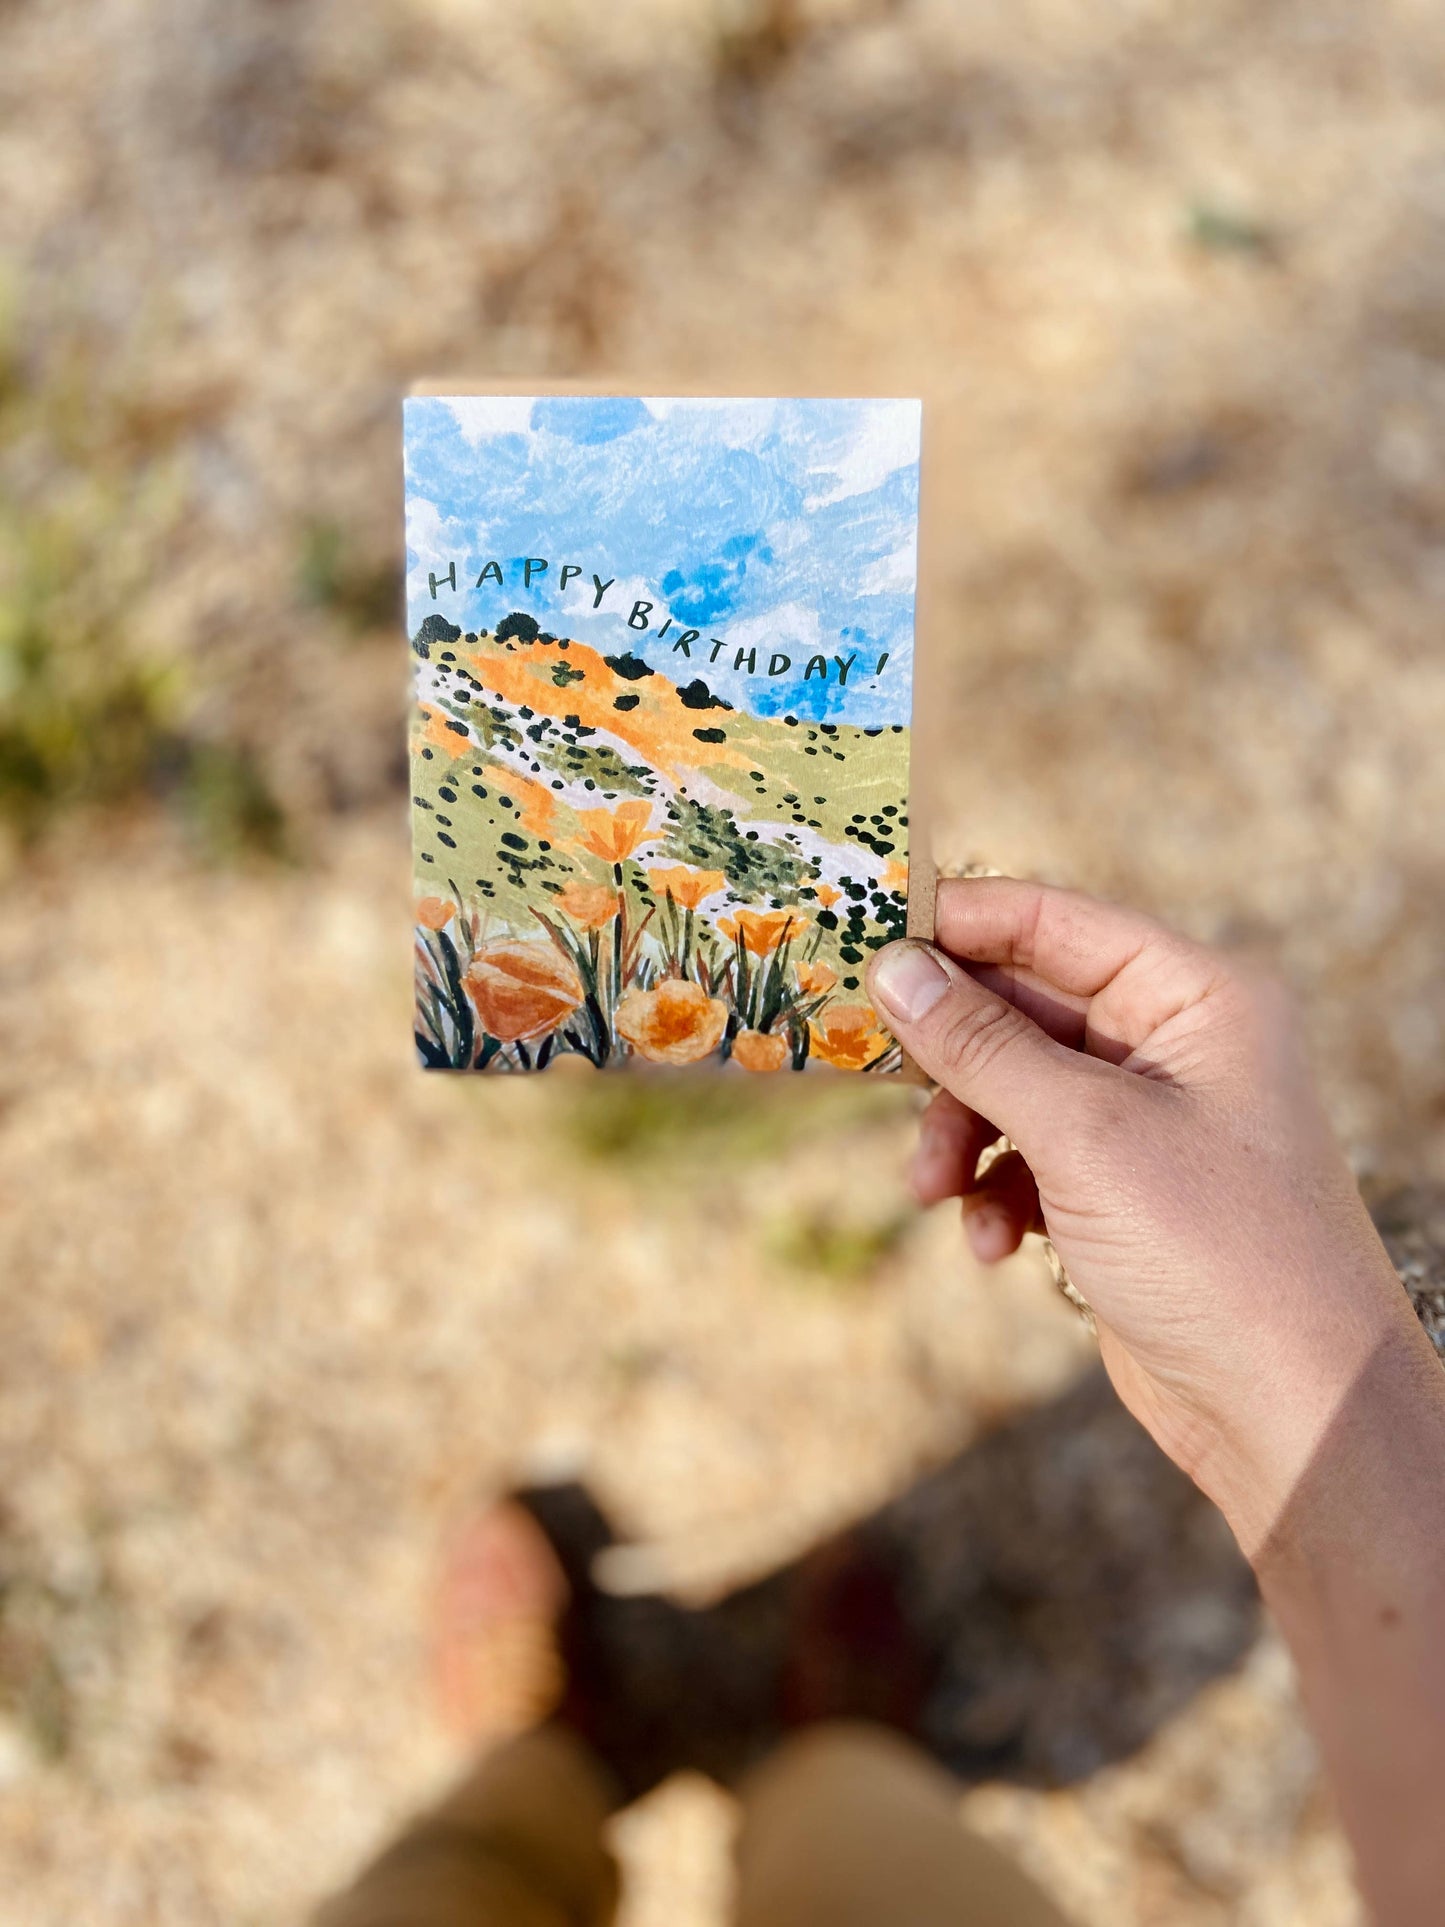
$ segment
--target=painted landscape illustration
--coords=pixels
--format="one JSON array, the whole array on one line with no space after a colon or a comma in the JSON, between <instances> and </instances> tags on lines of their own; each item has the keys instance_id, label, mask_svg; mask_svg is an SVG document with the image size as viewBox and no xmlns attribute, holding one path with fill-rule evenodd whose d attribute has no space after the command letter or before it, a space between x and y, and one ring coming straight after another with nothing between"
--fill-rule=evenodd
<instances>
[{"instance_id":1,"label":"painted landscape illustration","mask_svg":"<svg viewBox=\"0 0 1445 1927\"><path fill-rule=\"evenodd\" d=\"M428 1067L531 1072L569 1054L597 1065L730 1065L751 1073L831 1068L886 1074L902 1056L867 1000L864 975L870 952L905 932L908 869L908 787L918 471L918 404L892 401L426 397L406 403L408 610L415 690L411 751L416 905L416 1051Z\"/></svg>"}]
</instances>

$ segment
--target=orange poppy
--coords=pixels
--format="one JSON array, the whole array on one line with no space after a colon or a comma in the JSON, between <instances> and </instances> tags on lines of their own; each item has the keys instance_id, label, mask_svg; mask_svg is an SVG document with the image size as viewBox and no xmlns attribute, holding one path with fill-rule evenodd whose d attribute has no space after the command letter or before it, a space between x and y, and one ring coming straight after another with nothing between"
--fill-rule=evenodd
<instances>
[{"instance_id":1,"label":"orange poppy","mask_svg":"<svg viewBox=\"0 0 1445 1927\"><path fill-rule=\"evenodd\" d=\"M647 871L649 881L659 897L671 897L682 909L696 911L704 900L725 887L726 878L723 872L712 870L694 870L682 865L670 868L652 868Z\"/></svg>"},{"instance_id":2,"label":"orange poppy","mask_svg":"<svg viewBox=\"0 0 1445 1927\"><path fill-rule=\"evenodd\" d=\"M741 907L733 917L720 919L718 927L729 939L735 939L740 935L747 950L760 958L770 955L785 939L796 939L807 926L807 919L796 909L761 911Z\"/></svg>"},{"instance_id":3,"label":"orange poppy","mask_svg":"<svg viewBox=\"0 0 1445 1927\"><path fill-rule=\"evenodd\" d=\"M891 891L907 891L909 877L909 866L907 860L894 858L887 861L883 870L881 880L883 887Z\"/></svg>"},{"instance_id":4,"label":"orange poppy","mask_svg":"<svg viewBox=\"0 0 1445 1927\"><path fill-rule=\"evenodd\" d=\"M652 806L649 801L638 799L622 803L616 810L599 809L579 811L577 816L580 832L579 843L591 853L609 863L619 863L630 857L649 834Z\"/></svg>"},{"instance_id":5,"label":"orange poppy","mask_svg":"<svg viewBox=\"0 0 1445 1927\"><path fill-rule=\"evenodd\" d=\"M825 993L833 988L838 982L837 972L824 961L800 962L797 966L797 978L799 989L806 995L816 995Z\"/></svg>"},{"instance_id":6,"label":"orange poppy","mask_svg":"<svg viewBox=\"0 0 1445 1927\"><path fill-rule=\"evenodd\" d=\"M842 893L837 887L826 883L819 883L815 890L816 899L823 908L828 909L840 900Z\"/></svg>"},{"instance_id":7,"label":"orange poppy","mask_svg":"<svg viewBox=\"0 0 1445 1927\"><path fill-rule=\"evenodd\" d=\"M486 1032L506 1043L539 1038L556 1029L583 1001L583 987L573 967L550 942L538 939L500 939L484 945L469 962L463 981Z\"/></svg>"},{"instance_id":8,"label":"orange poppy","mask_svg":"<svg viewBox=\"0 0 1445 1927\"><path fill-rule=\"evenodd\" d=\"M811 1055L839 1069L860 1070L888 1046L890 1039L887 1033L878 1028L878 1020L872 1007L866 1004L833 1005L810 1021Z\"/></svg>"},{"instance_id":9,"label":"orange poppy","mask_svg":"<svg viewBox=\"0 0 1445 1927\"><path fill-rule=\"evenodd\" d=\"M785 1036L774 1033L765 1033L754 1030L744 1030L737 1035L733 1042L731 1055L744 1069L755 1073L774 1072L783 1068L790 1058L789 1044Z\"/></svg>"},{"instance_id":10,"label":"orange poppy","mask_svg":"<svg viewBox=\"0 0 1445 1927\"><path fill-rule=\"evenodd\" d=\"M590 883L579 877L573 877L554 899L556 905L578 924L587 929L598 929L612 920L620 911L619 893L612 887Z\"/></svg>"},{"instance_id":11,"label":"orange poppy","mask_svg":"<svg viewBox=\"0 0 1445 1927\"><path fill-rule=\"evenodd\" d=\"M728 1011L723 1001L709 998L701 986L693 981L666 979L651 990L632 988L618 1003L615 1022L617 1032L646 1060L677 1065L692 1064L711 1054L719 1046L727 1023Z\"/></svg>"},{"instance_id":12,"label":"orange poppy","mask_svg":"<svg viewBox=\"0 0 1445 1927\"><path fill-rule=\"evenodd\" d=\"M431 896L417 899L415 906L415 919L418 924L431 931L440 932L456 913L456 906L450 899Z\"/></svg>"}]
</instances>

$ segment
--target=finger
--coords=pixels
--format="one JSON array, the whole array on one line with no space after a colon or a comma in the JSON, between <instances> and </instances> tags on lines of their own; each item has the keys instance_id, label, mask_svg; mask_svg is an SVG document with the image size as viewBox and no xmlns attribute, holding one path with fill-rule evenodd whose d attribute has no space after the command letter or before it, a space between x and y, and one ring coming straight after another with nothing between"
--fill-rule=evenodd
<instances>
[{"instance_id":1,"label":"finger","mask_svg":"<svg viewBox=\"0 0 1445 1927\"><path fill-rule=\"evenodd\" d=\"M1057 1131L1061 1111L1094 1092L1094 1079L1116 1074L1056 1042L1021 1012L974 981L961 965L925 943L906 941L889 945L874 957L869 968L869 992L903 1045L923 1070L972 1110L991 1119L1027 1153Z\"/></svg>"},{"instance_id":2,"label":"finger","mask_svg":"<svg viewBox=\"0 0 1445 1927\"><path fill-rule=\"evenodd\" d=\"M992 1263L1015 1252L1027 1232L1042 1228L1037 1186L1027 1162L1018 1152L1009 1150L997 1158L962 1201L964 1231L975 1256L983 1263Z\"/></svg>"},{"instance_id":3,"label":"finger","mask_svg":"<svg viewBox=\"0 0 1445 1927\"><path fill-rule=\"evenodd\" d=\"M935 926L939 946L963 960L1028 973L1040 983L1086 1003L1084 1048L1113 1061L1142 1045L1163 1024L1209 995L1227 976L1223 963L1208 950L1168 931L1151 918L1076 893L1005 878L944 879L938 886Z\"/></svg>"},{"instance_id":4,"label":"finger","mask_svg":"<svg viewBox=\"0 0 1445 1927\"><path fill-rule=\"evenodd\" d=\"M1091 998L1150 943L1169 938L1162 926L1140 912L1114 906L1080 893L1012 878L984 877L939 880L935 911L935 940L952 954L969 961L1023 966L1059 988Z\"/></svg>"},{"instance_id":5,"label":"finger","mask_svg":"<svg viewBox=\"0 0 1445 1927\"><path fill-rule=\"evenodd\" d=\"M1084 1049L1091 1001L1087 997L1059 989L1035 972L1022 966L964 961L968 974L980 985L1014 1006L1057 1041L1075 1049Z\"/></svg>"},{"instance_id":6,"label":"finger","mask_svg":"<svg viewBox=\"0 0 1445 1927\"><path fill-rule=\"evenodd\" d=\"M926 1206L966 1193L974 1183L979 1157L1000 1135L998 1129L947 1091L936 1092L920 1121L919 1141L909 1167L910 1184L919 1202Z\"/></svg>"},{"instance_id":7,"label":"finger","mask_svg":"<svg viewBox=\"0 0 1445 1927\"><path fill-rule=\"evenodd\" d=\"M973 963L964 965L974 980L1020 1009L1057 1041L1114 1064L1124 1064L1139 1046L1121 1033L1118 1014L1108 989L1093 999L1057 988L1034 971L1018 965Z\"/></svg>"}]
</instances>

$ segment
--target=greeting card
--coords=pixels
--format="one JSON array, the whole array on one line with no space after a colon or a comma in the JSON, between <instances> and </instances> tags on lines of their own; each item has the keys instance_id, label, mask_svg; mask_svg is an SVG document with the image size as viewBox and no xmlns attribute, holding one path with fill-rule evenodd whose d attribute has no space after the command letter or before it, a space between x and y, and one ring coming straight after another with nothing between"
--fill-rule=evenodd
<instances>
[{"instance_id":1,"label":"greeting card","mask_svg":"<svg viewBox=\"0 0 1445 1927\"><path fill-rule=\"evenodd\" d=\"M428 1067L529 1072L571 1053L600 1066L708 1064L754 1072L899 1069L902 1055L868 1002L863 974L872 951L905 932L909 866L909 781L920 417L915 400L454 395L416 396L405 404L407 607L416 688L411 753L416 901L416 1047Z\"/></svg>"}]
</instances>

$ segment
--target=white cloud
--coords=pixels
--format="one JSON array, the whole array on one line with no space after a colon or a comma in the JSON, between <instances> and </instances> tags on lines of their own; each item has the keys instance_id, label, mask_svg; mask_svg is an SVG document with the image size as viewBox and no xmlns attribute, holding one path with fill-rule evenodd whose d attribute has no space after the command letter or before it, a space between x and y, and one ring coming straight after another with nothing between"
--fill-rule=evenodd
<instances>
[{"instance_id":1,"label":"white cloud","mask_svg":"<svg viewBox=\"0 0 1445 1927\"><path fill-rule=\"evenodd\" d=\"M460 621L465 612L465 598L472 583L465 560L472 551L485 546L485 527L473 528L456 519L444 516L434 502L416 495L409 495L406 504L406 544L412 560L405 575L409 627L434 611ZM448 571L455 563L456 581L453 588ZM437 581L437 593L433 596L430 579L433 575Z\"/></svg>"},{"instance_id":2,"label":"white cloud","mask_svg":"<svg viewBox=\"0 0 1445 1927\"><path fill-rule=\"evenodd\" d=\"M805 502L808 511L873 491L898 470L917 461L920 403L910 400L887 400L870 403L862 430L838 459L823 462L810 469L810 475L830 484Z\"/></svg>"},{"instance_id":3,"label":"white cloud","mask_svg":"<svg viewBox=\"0 0 1445 1927\"><path fill-rule=\"evenodd\" d=\"M443 517L435 504L419 496L409 496L406 505L406 543L417 558L409 573L409 581L425 582L428 572L439 569L444 573L448 562L457 554L459 545L455 525Z\"/></svg>"},{"instance_id":4,"label":"white cloud","mask_svg":"<svg viewBox=\"0 0 1445 1927\"><path fill-rule=\"evenodd\" d=\"M653 604L648 620L651 630L634 632L641 641L666 618L665 604L658 591L641 578L618 578L606 591L600 608L595 606L595 589L590 570L580 578L571 578L565 592L550 605L545 620L558 625L558 632L569 636L578 634L579 627L621 621L625 630L627 617L638 600Z\"/></svg>"},{"instance_id":5,"label":"white cloud","mask_svg":"<svg viewBox=\"0 0 1445 1927\"><path fill-rule=\"evenodd\" d=\"M465 440L474 447L495 436L531 433L531 417L536 398L520 396L469 396L444 398L444 404L453 415Z\"/></svg>"},{"instance_id":6,"label":"white cloud","mask_svg":"<svg viewBox=\"0 0 1445 1927\"><path fill-rule=\"evenodd\" d=\"M789 648L812 653L826 653L818 612L815 607L799 602L789 602L756 617L728 625L726 636L730 648L748 649L754 646Z\"/></svg>"},{"instance_id":7,"label":"white cloud","mask_svg":"<svg viewBox=\"0 0 1445 1927\"><path fill-rule=\"evenodd\" d=\"M718 446L733 448L754 447L774 428L780 403L772 398L694 397L643 397L643 404L656 420L666 421L677 415L700 415L705 417L708 440Z\"/></svg>"},{"instance_id":8,"label":"white cloud","mask_svg":"<svg viewBox=\"0 0 1445 1927\"><path fill-rule=\"evenodd\" d=\"M878 559L863 570L858 579L857 590L860 595L899 593L913 594L916 590L916 547L910 540L891 554Z\"/></svg>"}]
</instances>

